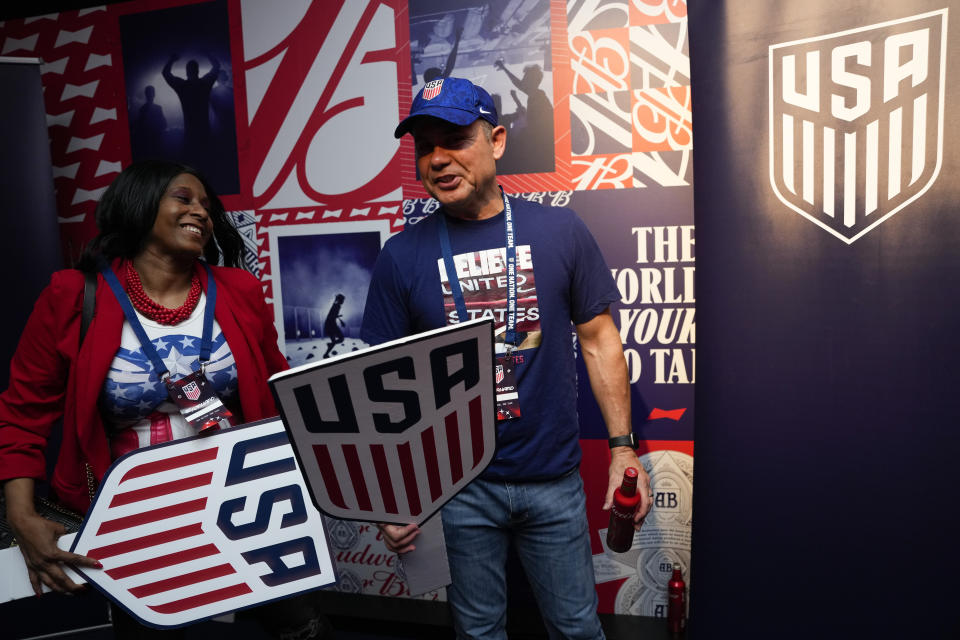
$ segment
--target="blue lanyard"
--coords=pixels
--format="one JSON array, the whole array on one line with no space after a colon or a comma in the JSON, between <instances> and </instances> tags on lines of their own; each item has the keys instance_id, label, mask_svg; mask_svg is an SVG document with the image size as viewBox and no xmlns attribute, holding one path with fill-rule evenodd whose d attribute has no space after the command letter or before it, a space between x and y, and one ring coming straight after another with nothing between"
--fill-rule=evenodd
<instances>
[{"instance_id":1,"label":"blue lanyard","mask_svg":"<svg viewBox=\"0 0 960 640\"><path fill-rule=\"evenodd\" d=\"M507 272L507 303L506 326L504 341L508 351L516 347L516 309L517 301L516 278L516 249L514 225L511 206L507 197L501 188L504 206L506 260ZM453 260L452 249L444 212L439 213L439 223L438 232L445 269L453 298L456 306L458 321L463 322L468 319L467 309L459 280Z\"/></svg>"},{"instance_id":2,"label":"blue lanyard","mask_svg":"<svg viewBox=\"0 0 960 640\"><path fill-rule=\"evenodd\" d=\"M152 363L158 375L161 379L168 375L168 371L141 324L127 294L113 270L109 266L105 266L101 271L121 307L128 322L141 344L144 353ZM199 358L202 367L205 362L209 361L212 349L212 335L214 320L214 311L216 299L216 285L209 265L203 263L208 277L201 343Z\"/></svg>"}]
</instances>

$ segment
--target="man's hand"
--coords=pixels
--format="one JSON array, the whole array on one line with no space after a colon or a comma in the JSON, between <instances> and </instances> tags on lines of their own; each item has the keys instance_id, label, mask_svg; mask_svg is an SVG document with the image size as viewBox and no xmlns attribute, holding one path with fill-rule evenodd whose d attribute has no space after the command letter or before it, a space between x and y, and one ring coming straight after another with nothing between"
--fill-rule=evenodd
<instances>
[{"instance_id":1,"label":"man's hand","mask_svg":"<svg viewBox=\"0 0 960 640\"><path fill-rule=\"evenodd\" d=\"M630 467L638 469L637 491L641 498L641 502L634 517L634 530L639 530L653 503L653 498L648 474L640 463L634 451L629 447L623 447L616 447L611 450L611 460L609 470L609 477L608 488L603 509L608 510L612 507L614 492L622 483L624 471Z\"/></svg>"},{"instance_id":2,"label":"man's hand","mask_svg":"<svg viewBox=\"0 0 960 640\"><path fill-rule=\"evenodd\" d=\"M410 524L405 526L393 525L382 523L377 523L376 526L381 534L385 545L389 551L400 554L412 551L416 548L411 542L421 533L417 524Z\"/></svg>"},{"instance_id":3,"label":"man's hand","mask_svg":"<svg viewBox=\"0 0 960 640\"><path fill-rule=\"evenodd\" d=\"M576 325L581 350L593 393L598 402L610 437L625 435L631 431L631 420L628 373L619 332L608 309L586 322ZM633 450L628 445L611 448L608 488L603 509L608 510L612 507L614 490L622 484L623 474L626 468L633 467L638 470L637 490L641 496L641 502L634 519L634 529L639 529L652 504L649 478Z\"/></svg>"}]
</instances>

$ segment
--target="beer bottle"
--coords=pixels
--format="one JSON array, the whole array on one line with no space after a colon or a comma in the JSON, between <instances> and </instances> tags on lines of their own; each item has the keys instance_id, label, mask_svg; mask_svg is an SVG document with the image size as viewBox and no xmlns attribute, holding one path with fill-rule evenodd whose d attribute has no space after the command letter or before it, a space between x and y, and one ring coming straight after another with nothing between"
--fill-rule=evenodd
<instances>
[{"instance_id":1,"label":"beer bottle","mask_svg":"<svg viewBox=\"0 0 960 640\"><path fill-rule=\"evenodd\" d=\"M685 624L686 600L686 586L682 575L680 563L674 563L672 575L668 583L668 602L667 619L668 631L672 634L678 634L683 631Z\"/></svg>"},{"instance_id":2,"label":"beer bottle","mask_svg":"<svg viewBox=\"0 0 960 640\"><path fill-rule=\"evenodd\" d=\"M612 551L620 553L628 551L631 547L634 536L634 516L643 498L637 491L637 482L638 472L636 468L629 467L625 470L621 485L614 493L613 504L610 511L610 520L607 535L607 546Z\"/></svg>"}]
</instances>

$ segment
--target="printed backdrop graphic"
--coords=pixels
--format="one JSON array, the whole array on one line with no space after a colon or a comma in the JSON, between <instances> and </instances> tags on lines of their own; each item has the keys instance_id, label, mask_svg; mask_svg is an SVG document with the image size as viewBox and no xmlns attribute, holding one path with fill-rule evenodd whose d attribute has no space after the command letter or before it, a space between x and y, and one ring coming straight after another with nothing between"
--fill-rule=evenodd
<instances>
[{"instance_id":1,"label":"printed backdrop graphic","mask_svg":"<svg viewBox=\"0 0 960 640\"><path fill-rule=\"evenodd\" d=\"M770 180L777 197L786 205L845 242L850 244L920 197L930 187L941 170L947 37L946 30L947 9L770 46ZM852 99L839 97L853 89ZM847 70L854 63L861 72Z\"/></svg>"},{"instance_id":2,"label":"printed backdrop graphic","mask_svg":"<svg viewBox=\"0 0 960 640\"><path fill-rule=\"evenodd\" d=\"M694 502L695 637L742 623L788 638L844 636L903 638L916 636L917 611L926 611L923 635L956 638L960 623L954 606L960 520L943 516L957 489L942 472L956 464L960 451L956 425L956 348L960 311L943 287L959 275L960 132L955 123L960 100L958 0L902 0L770 2L766 0L690 2L697 128L697 233L703 239L698 254L698 316L706 320L700 339L703 356L698 384L697 481ZM903 505L904 523L887 526L877 519L894 505ZM891 481L890 460L903 472Z\"/></svg>"},{"instance_id":3,"label":"printed backdrop graphic","mask_svg":"<svg viewBox=\"0 0 960 640\"><path fill-rule=\"evenodd\" d=\"M119 21L122 43L122 58L132 160L164 158L180 161L201 171L219 194L235 194L239 192L236 133L229 30L226 0L211 2L121 16Z\"/></svg>"},{"instance_id":4,"label":"printed backdrop graphic","mask_svg":"<svg viewBox=\"0 0 960 640\"><path fill-rule=\"evenodd\" d=\"M482 86L490 93L498 112L500 124L507 128L511 144L498 166L499 174L540 173L554 171L554 118L550 18L550 0L537 0L520 3L504 0L464 3L451 3L444 0L411 0L409 4L413 94L432 79L451 76L465 77Z\"/></svg>"},{"instance_id":5,"label":"printed backdrop graphic","mask_svg":"<svg viewBox=\"0 0 960 640\"><path fill-rule=\"evenodd\" d=\"M695 240L692 210L692 192L688 189L647 190L639 203L633 191L604 190L572 193L569 205L580 214L600 245L621 294L620 300L611 306L611 312L619 329L630 376L634 429L642 440L693 440L693 387L696 375L695 272ZM605 438L605 431L599 409L592 395L586 391L586 370L578 360L580 387L579 402L582 438Z\"/></svg>"},{"instance_id":6,"label":"printed backdrop graphic","mask_svg":"<svg viewBox=\"0 0 960 640\"><path fill-rule=\"evenodd\" d=\"M243 70L247 100L238 105L246 120L246 170L253 206L268 209L325 205L352 206L376 200L399 200L399 165L396 156L398 144L392 135L399 113L397 87L401 76L408 68L408 59L401 55L399 13L406 3L363 0L340 0L278 4L246 0L239 2L243 47Z\"/></svg>"},{"instance_id":7,"label":"printed backdrop graphic","mask_svg":"<svg viewBox=\"0 0 960 640\"><path fill-rule=\"evenodd\" d=\"M541 204L575 208L597 238L622 294L612 309L629 363L634 429L643 441L643 452L692 452L696 362L689 48L684 0L309 0L271 3L260 0L134 0L120 4L0 23L0 55L40 56L63 249L69 265L95 232L93 213L97 201L116 174L132 160L155 154L190 158L210 175L244 240L243 266L260 278L288 358L293 365L360 347L356 333L371 263L386 237L438 209L418 181L411 138L393 139L392 131L427 77L470 77L496 95L508 137L508 152L498 168L505 191ZM599 567L645 565L676 552L675 540L641 537L642 560L609 554L598 541L606 523L596 479L606 479L607 452L603 425L581 364L579 406L590 524ZM354 522L329 526L338 564L350 565L337 589L381 595L406 595L402 577L389 562L373 529ZM662 583L637 569L598 583L602 612L661 615Z\"/></svg>"},{"instance_id":8,"label":"printed backdrop graphic","mask_svg":"<svg viewBox=\"0 0 960 640\"><path fill-rule=\"evenodd\" d=\"M298 366L317 358L321 359L357 350L366 346L358 337L371 272L382 245L390 233L388 221L367 221L350 223L305 224L270 227L270 232L275 317L283 349L291 366Z\"/></svg>"},{"instance_id":9,"label":"printed backdrop graphic","mask_svg":"<svg viewBox=\"0 0 960 640\"><path fill-rule=\"evenodd\" d=\"M615 609L618 613L661 617L665 616L667 605L667 583L671 576L674 563L681 566L689 590L692 584L689 575L691 551L693 467L692 456L680 450L661 449L643 454L640 458L655 487L654 498L655 509L646 519L640 532L636 533L630 550L623 553L610 553L606 546L606 525L601 525L597 532L602 546L594 555L594 568L598 585L615 587Z\"/></svg>"}]
</instances>

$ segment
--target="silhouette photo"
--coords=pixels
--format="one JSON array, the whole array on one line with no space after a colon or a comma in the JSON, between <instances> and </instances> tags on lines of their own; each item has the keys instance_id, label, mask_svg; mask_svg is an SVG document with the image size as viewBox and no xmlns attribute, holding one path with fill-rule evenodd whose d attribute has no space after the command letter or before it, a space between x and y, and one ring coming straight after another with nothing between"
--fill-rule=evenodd
<instances>
[{"instance_id":1,"label":"silhouette photo","mask_svg":"<svg viewBox=\"0 0 960 640\"><path fill-rule=\"evenodd\" d=\"M537 0L520 3L508 0L491 0L456 7L442 0L409 0L410 27L411 75L412 90L415 94L426 82L451 76L467 78L485 88L493 97L499 116L499 122L508 130L506 154L497 164L498 174L546 173L555 170L553 84L549 0Z\"/></svg>"},{"instance_id":2,"label":"silhouette photo","mask_svg":"<svg viewBox=\"0 0 960 640\"><path fill-rule=\"evenodd\" d=\"M276 323L281 340L281 347L291 367L351 352L367 346L359 337L360 326L372 269L383 243L389 235L389 223L385 220L347 223L332 223L280 225L269 228L273 301Z\"/></svg>"},{"instance_id":3,"label":"silhouette photo","mask_svg":"<svg viewBox=\"0 0 960 640\"><path fill-rule=\"evenodd\" d=\"M155 158L177 161L192 166L207 176L220 195L239 193L236 129L227 8L226 0L119 16L132 161Z\"/></svg>"}]
</instances>

